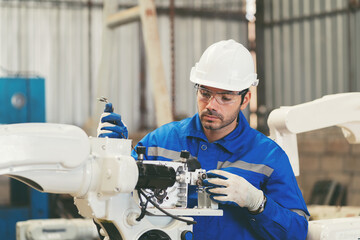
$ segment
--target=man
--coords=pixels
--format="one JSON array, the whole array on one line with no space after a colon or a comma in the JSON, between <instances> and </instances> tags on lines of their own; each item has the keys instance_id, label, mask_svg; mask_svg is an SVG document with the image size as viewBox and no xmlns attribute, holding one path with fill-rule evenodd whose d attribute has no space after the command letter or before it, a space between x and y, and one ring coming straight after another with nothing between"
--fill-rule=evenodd
<instances>
[{"instance_id":1,"label":"man","mask_svg":"<svg viewBox=\"0 0 360 240\"><path fill-rule=\"evenodd\" d=\"M162 160L166 161L178 158L181 150L187 150L200 161L202 168L208 170L208 179L206 183L209 187L211 198L218 202L220 207L225 212L222 217L214 216L194 217L198 223L194 226L194 235L197 240L220 239L306 239L309 214L286 154L277 144L259 132L250 127L241 111L248 105L251 97L250 86L257 85L257 77L251 55L247 49L233 40L218 42L210 46L203 54L200 60L191 71L190 79L195 85L197 97L198 113L192 117L178 122L173 122L160 127L143 138L138 144L147 147L146 160ZM103 114L99 128L99 137L122 137L126 135L126 128L121 121L120 116L114 113ZM115 120L117 124L111 126L110 122ZM196 195L190 194L191 201Z\"/></svg>"}]
</instances>

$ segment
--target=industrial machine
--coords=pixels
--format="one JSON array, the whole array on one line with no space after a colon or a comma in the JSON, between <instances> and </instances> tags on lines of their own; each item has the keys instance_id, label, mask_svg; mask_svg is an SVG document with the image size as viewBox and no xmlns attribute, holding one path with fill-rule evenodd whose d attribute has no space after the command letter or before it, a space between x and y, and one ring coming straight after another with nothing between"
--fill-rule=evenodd
<instances>
[{"instance_id":1,"label":"industrial machine","mask_svg":"<svg viewBox=\"0 0 360 240\"><path fill-rule=\"evenodd\" d=\"M360 92L354 92L352 93L345 93L328 95L316 100L309 102L293 106L284 106L271 112L268 119L268 124L270 131L270 138L277 142L284 150L288 156L294 172L297 177L299 174L299 167L298 148L296 135L302 133L315 130L333 126L337 126L341 128L344 136L350 144L360 144Z\"/></svg>"},{"instance_id":2,"label":"industrial machine","mask_svg":"<svg viewBox=\"0 0 360 240\"><path fill-rule=\"evenodd\" d=\"M110 239L192 239L192 224L196 223L191 218L182 216L207 215L222 215L222 210L217 209L217 205L211 201L202 187L202 181L206 176L205 170L201 169L196 159L191 159L188 152L184 151L179 158L171 162L155 161L143 161L143 148L138 151L139 157L137 161L131 157L131 140L124 139L90 138L80 128L70 125L43 123L27 123L27 124L0 125L0 174L19 180L42 192L65 194L72 195L80 214L86 218L93 219L99 227L104 236ZM189 185L198 185L199 203L196 208L187 208L188 193L187 189Z\"/></svg>"},{"instance_id":3,"label":"industrial machine","mask_svg":"<svg viewBox=\"0 0 360 240\"><path fill-rule=\"evenodd\" d=\"M268 123L270 130L270 137L278 143L285 151L289 157L295 175L299 175L299 161L296 134L333 126L337 126L341 128L344 136L350 144L360 144L360 92L354 92L352 93L344 93L325 96L319 99L307 103L286 107L282 107L271 112L268 119ZM333 240L360 239L360 216L356 217L317 220L313 221L309 221L309 228L307 240ZM323 210L329 212L326 206ZM354 209L353 216L357 213Z\"/></svg>"}]
</instances>

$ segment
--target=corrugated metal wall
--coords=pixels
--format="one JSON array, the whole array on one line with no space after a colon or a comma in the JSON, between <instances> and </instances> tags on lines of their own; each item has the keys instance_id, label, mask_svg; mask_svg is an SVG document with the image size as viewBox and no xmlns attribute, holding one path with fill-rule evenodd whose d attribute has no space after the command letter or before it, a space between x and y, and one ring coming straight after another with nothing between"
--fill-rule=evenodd
<instances>
[{"instance_id":1,"label":"corrugated metal wall","mask_svg":"<svg viewBox=\"0 0 360 240\"><path fill-rule=\"evenodd\" d=\"M46 105L47 121L52 122L69 123L81 126L89 114L90 78L95 72L97 62L89 63L89 48L95 48L96 38L89 42L88 36L89 28L88 19L89 13L88 9L78 5L69 5L46 1L42 2L34 1L0 1L0 66L15 73L26 73L30 72L45 77L46 81ZM102 15L100 11L95 11L91 13L95 18ZM93 55L99 54L96 47ZM94 26L95 34L99 32ZM8 74L2 70L2 75Z\"/></svg>"},{"instance_id":2,"label":"corrugated metal wall","mask_svg":"<svg viewBox=\"0 0 360 240\"><path fill-rule=\"evenodd\" d=\"M15 72L34 72L46 78L46 91L47 121L52 122L73 124L83 127L88 121L96 105L97 91L98 86L97 79L101 56L102 38L102 1L98 0L88 1L10 1L0 0L0 66ZM175 85L172 83L170 19L169 14L169 1L165 1L155 1L158 8L158 20L162 50L169 92L175 87L175 111L177 115L190 116L196 112L195 93L189 81L190 70L207 46L218 40L233 38L247 46L247 23L244 18L244 5L241 0L203 1L175 0L174 36ZM155 127L155 119L154 108L150 92L150 80L146 78L145 114L140 115L140 91L143 86L140 83L143 52L141 41L141 28L139 22L135 22L120 27L114 30L111 49L113 49L112 60L108 67L112 69L108 79L101 79L101 84L108 84L109 88L107 96L113 103L117 112L121 113L130 131L137 131L140 126ZM132 6L134 1L119 1L119 6ZM5 71L0 71L1 75L6 75Z\"/></svg>"},{"instance_id":3,"label":"corrugated metal wall","mask_svg":"<svg viewBox=\"0 0 360 240\"><path fill-rule=\"evenodd\" d=\"M262 0L264 18L264 22L257 22L257 27L264 30L263 46L264 52L258 53L258 57L263 54L264 60L264 71L262 77L265 83L263 90L265 96L260 103L265 105L268 111L283 105L293 105L316 99L328 94L356 91L360 91L360 21L359 0L329 0Z\"/></svg>"}]
</instances>

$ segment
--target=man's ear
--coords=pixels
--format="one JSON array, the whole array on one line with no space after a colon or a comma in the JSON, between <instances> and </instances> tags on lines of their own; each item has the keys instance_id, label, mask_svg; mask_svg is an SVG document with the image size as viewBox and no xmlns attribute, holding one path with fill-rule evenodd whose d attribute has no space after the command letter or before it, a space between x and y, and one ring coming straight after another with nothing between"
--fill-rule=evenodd
<instances>
[{"instance_id":1,"label":"man's ear","mask_svg":"<svg viewBox=\"0 0 360 240\"><path fill-rule=\"evenodd\" d=\"M249 90L244 97L243 103L242 104L240 108L242 110L244 110L250 102L251 97L251 93Z\"/></svg>"}]
</instances>

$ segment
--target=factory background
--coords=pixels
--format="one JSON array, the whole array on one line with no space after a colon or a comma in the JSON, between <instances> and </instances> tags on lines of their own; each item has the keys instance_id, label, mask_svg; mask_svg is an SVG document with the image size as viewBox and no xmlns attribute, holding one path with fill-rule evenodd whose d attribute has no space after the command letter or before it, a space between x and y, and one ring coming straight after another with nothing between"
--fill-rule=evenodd
<instances>
[{"instance_id":1,"label":"factory background","mask_svg":"<svg viewBox=\"0 0 360 240\"><path fill-rule=\"evenodd\" d=\"M294 1L287 0L257 1L256 28L256 39L250 34L255 28L249 30L249 22L246 16L246 1L175 1L172 14L169 0L156 1L160 39L167 83L175 116L190 116L197 110L194 103L195 95L189 80L190 71L205 49L211 44L219 40L232 38L242 43L251 50L256 52L258 73L260 81L258 98L259 114L263 112L267 113L280 106L297 104L316 99L328 94L360 90L359 50L359 22L358 1L329 0L317 1ZM106 61L109 71L107 79L98 79L100 64L102 59L103 25L103 3L99 0L60 1L55 0L41 1L4 1L0 2L1 30L1 73L5 76L8 72L40 75L46 79L46 122L58 122L84 126L97 108L97 89L103 85L112 86L107 89L107 96L114 104L117 110L122 113L130 131L134 132L141 128L155 128L153 101L150 92L151 87L146 67L145 53L143 47L140 22L129 23L114 30L111 40L111 55ZM119 10L134 6L133 1L118 1Z\"/></svg>"},{"instance_id":2,"label":"factory background","mask_svg":"<svg viewBox=\"0 0 360 240\"><path fill-rule=\"evenodd\" d=\"M155 127L153 103L150 92L151 88L146 69L145 51L142 46L141 27L140 22L130 23L114 30L111 45L112 54L106 62L110 70L108 79L98 79L102 48L103 6L102 1L1 1L1 32L7 36L1 39L1 63L3 67L12 71L30 71L46 78L46 122L58 122L84 126L98 104L97 100L97 89L100 84L109 86L106 96L113 102L116 110L121 112L130 132L134 132L143 127L148 128ZM173 21L169 16L169 1L156 1L162 54L169 91L175 92L173 98L175 114L190 116L196 111L195 101L195 92L189 81L190 69L209 45L219 40L233 38L247 46L247 22L243 14L245 5L240 1L211 3L207 1L176 1L176 11ZM134 6L134 1L119 1L120 10ZM173 70L176 76L171 76Z\"/></svg>"},{"instance_id":3,"label":"factory background","mask_svg":"<svg viewBox=\"0 0 360 240\"><path fill-rule=\"evenodd\" d=\"M245 113L252 126L268 135L267 121L268 113L281 106L289 106L314 100L329 94L360 91L360 0L257 0L254 9L254 1L238 0L155 0L163 64L174 120L192 116L196 112L195 91L189 80L190 71L206 48L214 42L225 39L233 39L241 43L251 51L256 59L259 84L253 95L255 99ZM104 17L103 13L104 3L100 0L28 0L16 1L0 0L0 76L11 76L40 77L44 79L45 93L45 122L71 124L81 127L90 135L95 136L96 125L105 104L97 102L100 93L108 97L115 107L115 111L121 114L134 141L156 127L156 117L152 89L142 35L141 22L128 23L106 34L103 25ZM342 204L360 207L360 146L348 144L336 127L299 135L300 167L299 183L308 204L312 201L312 191L315 183L321 180L332 180L344 187ZM133 7L135 3L129 0L117 0L118 10ZM1 178L1 190L8 191L7 179ZM5 206L10 203L7 195L2 193L1 203Z\"/></svg>"}]
</instances>

